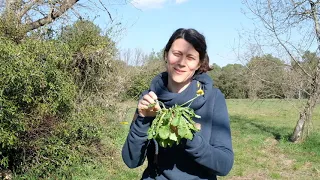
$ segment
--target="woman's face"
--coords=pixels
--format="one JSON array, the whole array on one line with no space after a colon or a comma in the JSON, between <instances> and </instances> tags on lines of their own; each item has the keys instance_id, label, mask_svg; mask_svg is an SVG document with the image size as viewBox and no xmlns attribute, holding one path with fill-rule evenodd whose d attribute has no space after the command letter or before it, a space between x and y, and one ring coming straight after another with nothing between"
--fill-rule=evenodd
<instances>
[{"instance_id":1,"label":"woman's face","mask_svg":"<svg viewBox=\"0 0 320 180\"><path fill-rule=\"evenodd\" d=\"M193 46L185 40L181 38L174 41L166 56L167 58L167 69L169 76L173 82L173 83L183 85L190 83L195 72L200 66L200 64L199 53L195 50Z\"/></svg>"}]
</instances>

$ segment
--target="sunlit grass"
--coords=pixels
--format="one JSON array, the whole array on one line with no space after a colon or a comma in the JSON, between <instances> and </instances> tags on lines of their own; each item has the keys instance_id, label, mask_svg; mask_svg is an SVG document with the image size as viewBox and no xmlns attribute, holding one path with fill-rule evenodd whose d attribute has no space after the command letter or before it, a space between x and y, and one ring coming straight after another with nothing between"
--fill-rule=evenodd
<instances>
[{"instance_id":1,"label":"sunlit grass","mask_svg":"<svg viewBox=\"0 0 320 180\"><path fill-rule=\"evenodd\" d=\"M320 178L320 133L318 133L319 127L320 111L319 105L314 112L313 119L313 134L303 143L297 144L291 143L288 139L293 131L299 116L299 109L295 109L294 106L300 108L304 103L296 100L287 101L285 100L258 100L254 101L248 100L227 100L230 115L234 150L235 154L235 161L234 166L229 175L219 179L316 179Z\"/></svg>"}]
</instances>

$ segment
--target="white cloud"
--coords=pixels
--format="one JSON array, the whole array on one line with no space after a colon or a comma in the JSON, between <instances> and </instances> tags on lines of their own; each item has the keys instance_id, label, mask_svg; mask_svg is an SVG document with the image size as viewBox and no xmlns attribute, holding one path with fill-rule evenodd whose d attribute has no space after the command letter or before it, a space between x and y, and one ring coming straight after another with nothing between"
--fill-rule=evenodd
<instances>
[{"instance_id":1,"label":"white cloud","mask_svg":"<svg viewBox=\"0 0 320 180\"><path fill-rule=\"evenodd\" d=\"M167 1L171 1L169 0L132 0L131 3L136 7L140 9L150 9L161 8L165 5ZM176 4L180 4L185 2L188 0L174 0Z\"/></svg>"},{"instance_id":2,"label":"white cloud","mask_svg":"<svg viewBox=\"0 0 320 180\"><path fill-rule=\"evenodd\" d=\"M167 0L134 0L130 2L136 7L140 9L149 9L160 8L164 5Z\"/></svg>"},{"instance_id":3,"label":"white cloud","mask_svg":"<svg viewBox=\"0 0 320 180\"><path fill-rule=\"evenodd\" d=\"M175 0L176 3L179 4L186 2L188 0Z\"/></svg>"}]
</instances>

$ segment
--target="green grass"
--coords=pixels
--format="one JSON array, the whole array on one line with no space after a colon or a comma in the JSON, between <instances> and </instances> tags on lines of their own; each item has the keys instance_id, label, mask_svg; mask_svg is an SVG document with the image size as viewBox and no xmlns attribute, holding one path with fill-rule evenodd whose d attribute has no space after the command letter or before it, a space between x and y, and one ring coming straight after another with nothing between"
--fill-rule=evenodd
<instances>
[{"instance_id":1,"label":"green grass","mask_svg":"<svg viewBox=\"0 0 320 180\"><path fill-rule=\"evenodd\" d=\"M299 144L295 144L288 141L298 118L299 111L293 107L293 103L298 108L304 104L296 100L291 101L279 100L259 100L255 101L247 100L228 100L227 102L230 116L235 159L234 167L228 176L219 179L320 179L320 133L318 133L320 125L320 111L319 105L314 112L313 119L313 134L304 142Z\"/></svg>"},{"instance_id":2,"label":"green grass","mask_svg":"<svg viewBox=\"0 0 320 180\"><path fill-rule=\"evenodd\" d=\"M86 164L79 165L78 167L72 167L73 174L71 179L80 180L88 180L86 179L99 180L103 179L106 180L129 180L139 179L145 167L145 165L135 169L130 169L123 163L121 155L121 149L124 142L128 133L130 124L135 110L136 102L127 102L119 104L108 113L104 115L105 127L106 131L104 132L102 142L104 146L103 148L104 152L102 157L100 157L100 161L94 162L89 162ZM128 122L128 124L123 124L123 122Z\"/></svg>"},{"instance_id":3,"label":"green grass","mask_svg":"<svg viewBox=\"0 0 320 180\"><path fill-rule=\"evenodd\" d=\"M288 141L288 138L292 132L298 118L299 113L298 108L304 104L296 100L289 101L281 100L259 100L255 101L247 100L227 100L228 109L231 122L233 146L235 155L235 160L233 168L227 176L218 178L223 180L250 179L320 179L320 133L318 133L320 128L320 106L316 107L313 117L313 134L304 142L299 144L295 144ZM105 115L105 125L107 130L104 134L103 142L105 152L98 162L90 162L72 168L73 179L81 180L84 179L98 179L139 180L146 164L141 167L134 169L129 169L123 162L121 156L121 149L127 135L132 118L134 109L127 109L136 106L136 102L126 102L119 105L111 112ZM123 121L129 122L129 125L122 125ZM297 106L297 109L292 106Z\"/></svg>"}]
</instances>

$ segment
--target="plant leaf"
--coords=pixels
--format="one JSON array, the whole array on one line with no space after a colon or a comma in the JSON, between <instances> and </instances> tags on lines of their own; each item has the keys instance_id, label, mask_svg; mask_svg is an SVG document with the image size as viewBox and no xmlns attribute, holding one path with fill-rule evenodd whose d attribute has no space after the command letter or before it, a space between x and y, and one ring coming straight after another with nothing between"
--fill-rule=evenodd
<instances>
[{"instance_id":1,"label":"plant leaf","mask_svg":"<svg viewBox=\"0 0 320 180\"><path fill-rule=\"evenodd\" d=\"M160 138L165 139L167 139L168 138L170 134L170 130L168 126L162 126L159 130L159 134Z\"/></svg>"},{"instance_id":2,"label":"plant leaf","mask_svg":"<svg viewBox=\"0 0 320 180\"><path fill-rule=\"evenodd\" d=\"M193 136L192 132L189 130L188 130L185 136L186 139L192 140Z\"/></svg>"},{"instance_id":3,"label":"plant leaf","mask_svg":"<svg viewBox=\"0 0 320 180\"><path fill-rule=\"evenodd\" d=\"M174 117L171 123L173 126L178 126L180 124L180 120L181 116L178 116Z\"/></svg>"},{"instance_id":4,"label":"plant leaf","mask_svg":"<svg viewBox=\"0 0 320 180\"><path fill-rule=\"evenodd\" d=\"M153 138L153 132L151 128L148 130L148 138L149 140Z\"/></svg>"},{"instance_id":5,"label":"plant leaf","mask_svg":"<svg viewBox=\"0 0 320 180\"><path fill-rule=\"evenodd\" d=\"M173 133L170 133L169 139L174 140L172 141L177 141L178 138L177 138L176 134L172 132Z\"/></svg>"}]
</instances>

